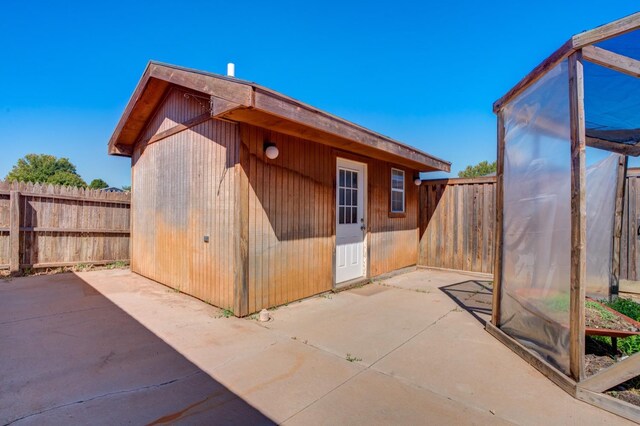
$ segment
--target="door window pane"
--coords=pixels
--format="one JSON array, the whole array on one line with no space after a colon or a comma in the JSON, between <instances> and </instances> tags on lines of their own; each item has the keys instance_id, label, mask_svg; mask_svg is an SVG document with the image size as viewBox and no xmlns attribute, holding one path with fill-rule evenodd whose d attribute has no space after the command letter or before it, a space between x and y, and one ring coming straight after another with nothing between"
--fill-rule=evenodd
<instances>
[{"instance_id":1,"label":"door window pane","mask_svg":"<svg viewBox=\"0 0 640 426\"><path fill-rule=\"evenodd\" d=\"M358 223L357 214L358 216L358 172L349 170L339 169L338 186L338 224L347 224Z\"/></svg>"}]
</instances>

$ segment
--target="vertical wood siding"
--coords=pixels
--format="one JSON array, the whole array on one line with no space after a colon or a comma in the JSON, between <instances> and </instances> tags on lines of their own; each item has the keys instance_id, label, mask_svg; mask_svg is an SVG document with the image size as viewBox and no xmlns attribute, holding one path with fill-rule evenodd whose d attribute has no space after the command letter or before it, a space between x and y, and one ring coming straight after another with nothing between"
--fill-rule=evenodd
<instances>
[{"instance_id":1,"label":"vertical wood siding","mask_svg":"<svg viewBox=\"0 0 640 426\"><path fill-rule=\"evenodd\" d=\"M418 203L419 195L419 189L413 182L417 172L385 162L376 160L368 160L369 174L369 235L368 244L370 277L373 277L405 267L418 264L419 213ZM390 205L391 167L405 171L405 208L406 214L402 217L389 217Z\"/></svg>"},{"instance_id":2,"label":"vertical wood siding","mask_svg":"<svg viewBox=\"0 0 640 426\"><path fill-rule=\"evenodd\" d=\"M335 168L329 147L294 137L280 134L249 125L241 124L241 137L243 146L249 153L248 171L249 196L248 313L285 303L330 290L333 284L332 264L334 221L334 199L333 184ZM269 160L264 156L263 145L266 140L276 143L281 153L276 160Z\"/></svg>"},{"instance_id":3,"label":"vertical wood siding","mask_svg":"<svg viewBox=\"0 0 640 426\"><path fill-rule=\"evenodd\" d=\"M336 151L327 146L247 125L241 124L241 137L244 149L249 151L248 175L249 179L249 210L248 309L249 313L333 289L333 258L335 239L335 189L336 157L343 157L366 163L368 168L368 211L369 229L368 250L369 276L375 276L417 263L418 239L418 189L413 183L413 172L406 169L406 217L389 218L390 164ZM275 160L266 159L263 152L263 143L268 140L277 144L281 155Z\"/></svg>"},{"instance_id":4,"label":"vertical wood siding","mask_svg":"<svg viewBox=\"0 0 640 426\"><path fill-rule=\"evenodd\" d=\"M419 265L478 272L492 273L493 269L495 228L495 178L482 178L480 179L452 179L445 181L423 182L420 193L421 223Z\"/></svg>"},{"instance_id":5,"label":"vertical wood siding","mask_svg":"<svg viewBox=\"0 0 640 426\"><path fill-rule=\"evenodd\" d=\"M234 235L235 215L233 210L235 191L233 167L237 160L238 130L235 124L212 119L149 145L144 142L148 138L206 112L204 107L194 100L185 98L183 92L174 89L167 97L142 135L142 141L137 144L132 159L132 270L145 276L223 308L232 308L234 291ZM203 240L206 235L210 238L208 243Z\"/></svg>"},{"instance_id":6,"label":"vertical wood siding","mask_svg":"<svg viewBox=\"0 0 640 426\"><path fill-rule=\"evenodd\" d=\"M0 182L0 267L6 267L10 262L10 191L17 191L19 195L18 242L17 263L23 267L39 268L64 266L82 263L107 263L129 259L129 223L130 217L129 194L41 184Z\"/></svg>"}]
</instances>

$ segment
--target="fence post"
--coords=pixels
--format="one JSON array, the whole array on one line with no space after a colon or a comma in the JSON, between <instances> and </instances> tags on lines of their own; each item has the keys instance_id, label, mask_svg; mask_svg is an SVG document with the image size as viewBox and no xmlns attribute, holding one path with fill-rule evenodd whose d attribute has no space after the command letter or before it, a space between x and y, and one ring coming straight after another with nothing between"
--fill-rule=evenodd
<instances>
[{"instance_id":1,"label":"fence post","mask_svg":"<svg viewBox=\"0 0 640 426\"><path fill-rule=\"evenodd\" d=\"M19 191L12 190L10 193L10 214L9 243L10 249L9 264L10 272L18 272L20 269L20 249L19 245L20 225L20 201L21 195Z\"/></svg>"}]
</instances>

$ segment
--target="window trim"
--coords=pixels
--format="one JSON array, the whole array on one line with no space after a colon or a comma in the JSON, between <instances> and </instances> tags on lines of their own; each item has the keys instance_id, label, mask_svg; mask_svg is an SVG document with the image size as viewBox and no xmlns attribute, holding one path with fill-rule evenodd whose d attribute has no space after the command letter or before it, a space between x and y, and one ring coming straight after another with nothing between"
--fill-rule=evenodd
<instances>
[{"instance_id":1,"label":"window trim","mask_svg":"<svg viewBox=\"0 0 640 426\"><path fill-rule=\"evenodd\" d=\"M406 172L403 170L398 168L392 167L390 170L389 181L390 185L389 196L389 217L406 217ZM400 192L402 195L402 211L393 210L392 195L395 192ZM393 188L393 181L394 171L402 173L403 188L401 189Z\"/></svg>"}]
</instances>

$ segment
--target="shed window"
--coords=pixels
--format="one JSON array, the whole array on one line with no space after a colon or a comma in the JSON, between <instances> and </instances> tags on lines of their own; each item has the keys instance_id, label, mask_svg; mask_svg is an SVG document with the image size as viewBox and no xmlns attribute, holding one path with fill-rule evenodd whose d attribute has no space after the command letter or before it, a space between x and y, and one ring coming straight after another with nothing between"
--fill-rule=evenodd
<instances>
[{"instance_id":1,"label":"shed window","mask_svg":"<svg viewBox=\"0 0 640 426\"><path fill-rule=\"evenodd\" d=\"M405 175L404 171L398 169L392 168L391 171L391 213L404 213L405 209Z\"/></svg>"}]
</instances>

